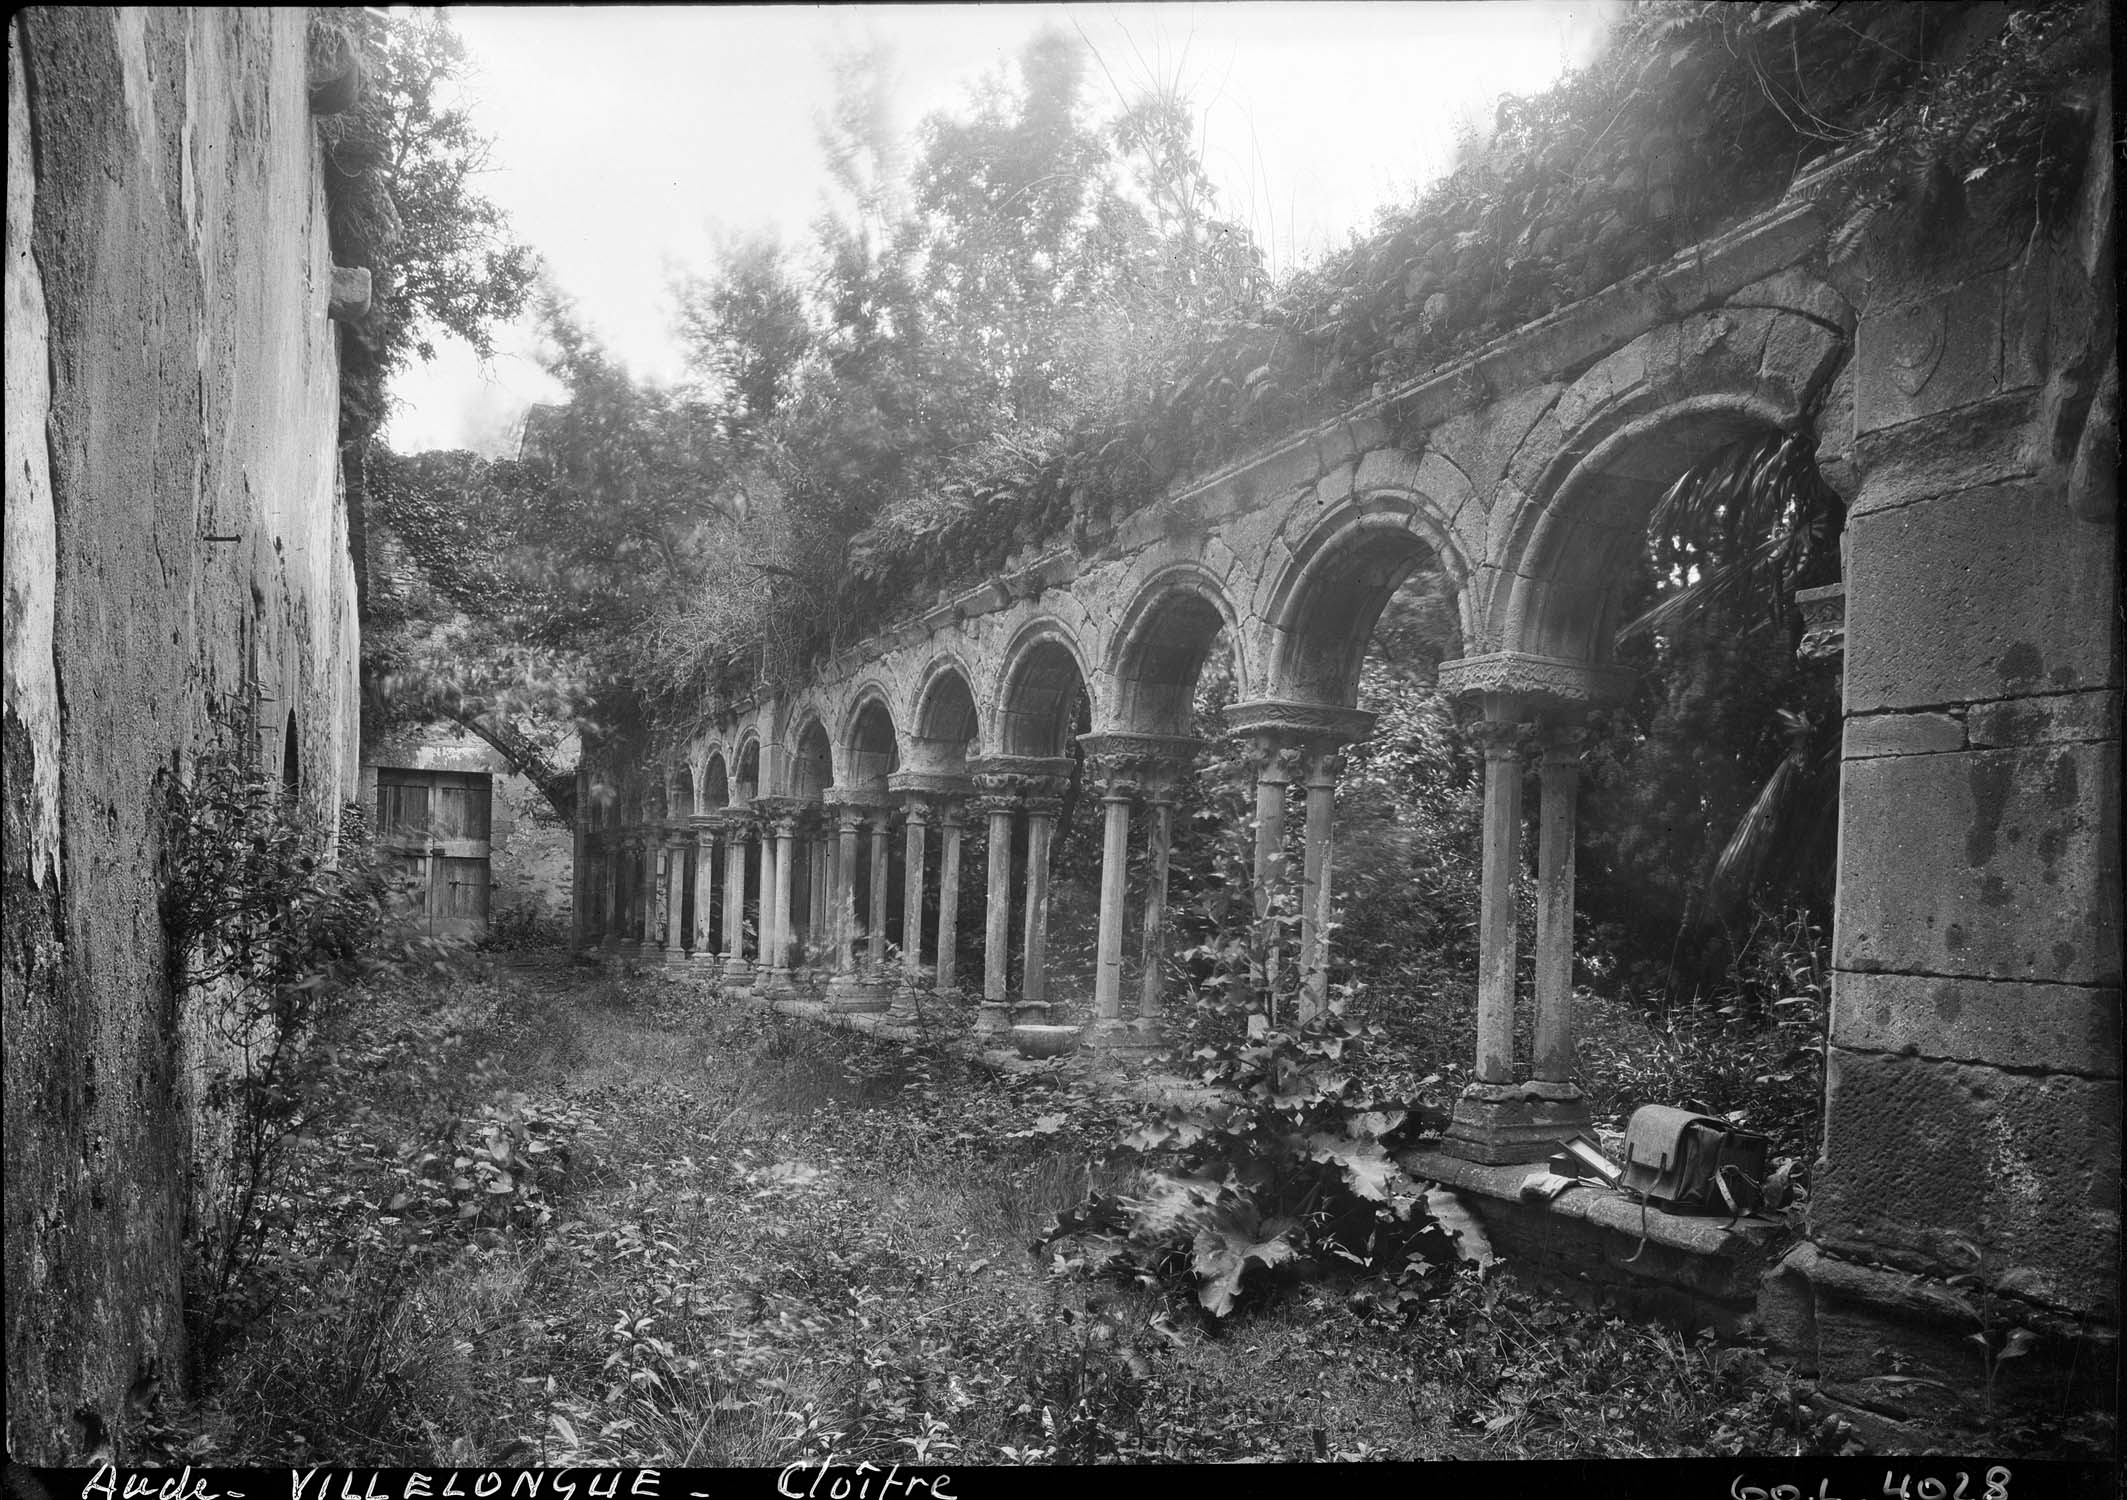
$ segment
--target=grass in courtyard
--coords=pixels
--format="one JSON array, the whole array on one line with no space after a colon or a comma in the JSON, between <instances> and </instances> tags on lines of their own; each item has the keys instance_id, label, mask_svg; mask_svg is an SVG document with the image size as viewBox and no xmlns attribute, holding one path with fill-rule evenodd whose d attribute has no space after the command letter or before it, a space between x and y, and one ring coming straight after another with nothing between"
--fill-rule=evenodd
<instances>
[{"instance_id":1,"label":"grass in courtyard","mask_svg":"<svg viewBox=\"0 0 2127 1500\"><path fill-rule=\"evenodd\" d=\"M1128 1181L1128 1163L1110 1154L1122 1103L1063 1074L994 1075L973 1064L816 1027L656 978L611 979L556 962L382 997L379 1030L429 1038L429 1075L455 1079L455 1090L381 1088L373 1115L312 1153L311 1248L262 1269L259 1312L197 1411L171 1415L161 1434L168 1456L229 1462L786 1464L804 1458L985 1462L1149 1462L1793 1452L1816 1444L1783 1377L1752 1354L1559 1305L1516 1287L1510 1269L1464 1275L1416 1310L1367 1306L1330 1281L1289 1284L1256 1310L1215 1324L1161 1285L1116 1285L1028 1247L1064 1207ZM480 1211L421 1236L404 1233L405 1140L470 1140L500 1118L536 1123L542 1192L500 1219ZM383 1236L332 1229L368 1215L388 1225Z\"/></svg>"}]
</instances>

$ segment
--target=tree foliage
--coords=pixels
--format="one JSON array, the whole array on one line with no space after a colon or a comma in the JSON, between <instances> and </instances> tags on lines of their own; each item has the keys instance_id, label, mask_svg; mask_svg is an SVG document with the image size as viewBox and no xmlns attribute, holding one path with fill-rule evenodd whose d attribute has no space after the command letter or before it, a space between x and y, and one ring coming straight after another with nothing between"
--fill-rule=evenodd
<instances>
[{"instance_id":1,"label":"tree foliage","mask_svg":"<svg viewBox=\"0 0 2127 1500\"><path fill-rule=\"evenodd\" d=\"M312 44L316 56L355 49L363 69L364 89L354 110L322 119L332 243L337 263L371 270L373 305L367 317L349 327L342 342L342 437L368 437L385 420L385 386L410 358L432 360L439 332L461 339L485 359L492 351L492 330L521 312L537 271L533 252L515 239L501 210L478 189L477 179L488 167L490 143L475 127L464 94L470 71L465 45L442 11L410 11L388 18L355 7L319 11Z\"/></svg>"}]
</instances>

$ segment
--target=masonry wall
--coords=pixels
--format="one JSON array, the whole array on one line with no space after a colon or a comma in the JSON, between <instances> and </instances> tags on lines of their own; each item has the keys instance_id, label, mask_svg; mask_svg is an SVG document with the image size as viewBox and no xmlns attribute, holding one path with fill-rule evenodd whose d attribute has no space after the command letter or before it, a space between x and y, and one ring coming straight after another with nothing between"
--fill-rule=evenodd
<instances>
[{"instance_id":1,"label":"masonry wall","mask_svg":"<svg viewBox=\"0 0 2127 1500\"><path fill-rule=\"evenodd\" d=\"M2117 1324L2120 1160L2120 649L2116 488L2076 462L2114 340L2110 123L2101 118L2080 216L2064 231L2035 237L2029 185L1984 203L1961 239L1928 265L1882 261L1855 270L1867 279L1858 343L1854 437L1860 481L1850 520L1841 839L1826 1137L1810 1231L1819 1251L1850 1268L1809 1273L1824 1288L1803 1334L1826 1372L1887 1411L1926 1382L1885 1383L1879 1330L1853 1293L1876 1267L1887 1299L1910 1271L1941 1278L1971 1272L2029 1305L2032 1326ZM1908 1370L1974 1389L1979 1363L1970 1316L1945 1332L1940 1368ZM2105 1366L2104 1350L2054 1350L2088 1374Z\"/></svg>"},{"instance_id":2,"label":"masonry wall","mask_svg":"<svg viewBox=\"0 0 2127 1500\"><path fill-rule=\"evenodd\" d=\"M322 177L307 101L304 11L49 10L24 11L9 21L6 397L5 1048L7 1444L14 1459L57 1463L122 1432L125 1390L144 1373L181 1385L180 1254L213 1135L193 1108L209 1020L166 984L158 904L158 809L165 780L205 742L218 704L276 770L293 722L304 802L328 828L355 789L357 623L336 456L337 375Z\"/></svg>"}]
</instances>

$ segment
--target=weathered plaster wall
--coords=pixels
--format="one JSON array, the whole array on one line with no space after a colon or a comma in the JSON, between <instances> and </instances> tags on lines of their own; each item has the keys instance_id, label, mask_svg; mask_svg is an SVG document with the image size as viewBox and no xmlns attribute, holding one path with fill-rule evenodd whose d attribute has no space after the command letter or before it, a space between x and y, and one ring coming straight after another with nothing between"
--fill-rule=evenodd
<instances>
[{"instance_id":1,"label":"weathered plaster wall","mask_svg":"<svg viewBox=\"0 0 2127 1500\"><path fill-rule=\"evenodd\" d=\"M159 788L208 737L210 705L230 704L276 770L292 715L307 806L328 826L355 789L356 622L336 463L337 347L325 313L330 274L319 159L306 101L305 13L57 10L24 11L10 21L7 386L7 597L5 1057L7 1425L13 1456L53 1463L122 1425L124 1391L151 1364L181 1382L180 1247L201 1169L193 1091L209 1022L166 984L158 905Z\"/></svg>"}]
</instances>

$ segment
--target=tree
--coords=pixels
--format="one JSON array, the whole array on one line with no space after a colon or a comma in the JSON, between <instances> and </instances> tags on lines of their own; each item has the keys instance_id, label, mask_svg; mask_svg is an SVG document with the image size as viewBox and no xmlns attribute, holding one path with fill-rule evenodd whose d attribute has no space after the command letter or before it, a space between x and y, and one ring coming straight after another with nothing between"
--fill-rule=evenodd
<instances>
[{"instance_id":1,"label":"tree","mask_svg":"<svg viewBox=\"0 0 2127 1500\"><path fill-rule=\"evenodd\" d=\"M537 273L536 257L513 237L501 208L477 190L476 179L488 166L491 142L476 130L463 92L470 71L465 47L443 11L412 10L385 18L372 11L352 8L321 11L312 46L321 51L354 37L360 44L366 87L355 110L323 119L333 249L339 262L372 270L373 310L343 340L342 436L367 437L382 423L388 380L412 357L431 360L438 332L462 339L483 358L492 353L492 329L521 313Z\"/></svg>"}]
</instances>

